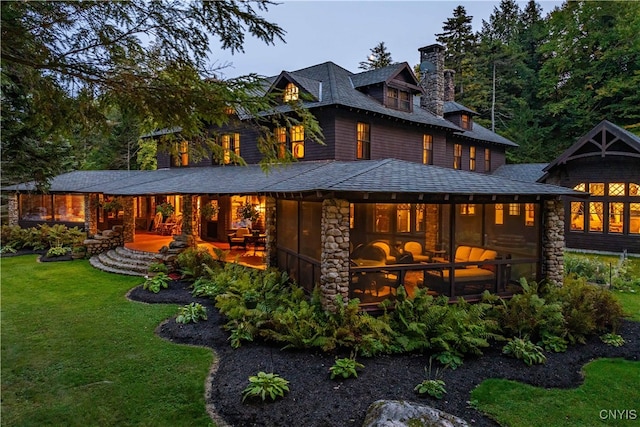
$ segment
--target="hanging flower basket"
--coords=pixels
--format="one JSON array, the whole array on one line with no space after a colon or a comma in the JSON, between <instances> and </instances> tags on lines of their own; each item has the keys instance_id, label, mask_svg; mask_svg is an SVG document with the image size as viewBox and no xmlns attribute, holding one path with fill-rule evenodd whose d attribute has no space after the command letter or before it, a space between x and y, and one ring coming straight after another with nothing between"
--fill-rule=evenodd
<instances>
[{"instance_id":1,"label":"hanging flower basket","mask_svg":"<svg viewBox=\"0 0 640 427\"><path fill-rule=\"evenodd\" d=\"M239 207L237 212L238 216L246 220L253 222L257 221L260 216L260 214L256 206L249 203L245 203Z\"/></svg>"},{"instance_id":2,"label":"hanging flower basket","mask_svg":"<svg viewBox=\"0 0 640 427\"><path fill-rule=\"evenodd\" d=\"M201 212L202 217L206 220L211 220L218 215L219 211L219 207L210 202L203 205L200 210Z\"/></svg>"},{"instance_id":3,"label":"hanging flower basket","mask_svg":"<svg viewBox=\"0 0 640 427\"><path fill-rule=\"evenodd\" d=\"M159 204L156 208L156 212L158 212L162 213L163 217L163 219L165 219L171 216L175 211L175 209L171 203L166 202Z\"/></svg>"}]
</instances>

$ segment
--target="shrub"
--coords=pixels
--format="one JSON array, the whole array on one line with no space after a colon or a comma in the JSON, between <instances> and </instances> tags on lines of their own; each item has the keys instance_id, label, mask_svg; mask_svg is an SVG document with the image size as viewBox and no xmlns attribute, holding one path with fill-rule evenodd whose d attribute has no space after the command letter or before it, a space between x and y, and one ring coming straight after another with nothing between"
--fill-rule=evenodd
<instances>
[{"instance_id":1,"label":"shrub","mask_svg":"<svg viewBox=\"0 0 640 427\"><path fill-rule=\"evenodd\" d=\"M611 266L608 264L595 258L577 255L569 253L564 253L564 267L566 276L577 278L584 278L589 282L602 284L607 283L611 273Z\"/></svg>"},{"instance_id":2,"label":"shrub","mask_svg":"<svg viewBox=\"0 0 640 427\"><path fill-rule=\"evenodd\" d=\"M187 279L194 280L206 274L205 266L211 268L215 265L215 260L209 252L207 248L201 247L191 247L180 253L176 258L176 263L181 273L183 278Z\"/></svg>"},{"instance_id":3,"label":"shrub","mask_svg":"<svg viewBox=\"0 0 640 427\"><path fill-rule=\"evenodd\" d=\"M619 347L625 344L625 341L623 337L617 334L610 333L606 333L608 334L605 334L600 337L602 341L603 342L608 345L616 347Z\"/></svg>"},{"instance_id":4,"label":"shrub","mask_svg":"<svg viewBox=\"0 0 640 427\"><path fill-rule=\"evenodd\" d=\"M357 378L357 369L365 368L363 364L357 362L353 356L350 358L346 358L336 359L335 364L329 368L331 379L335 379L336 377L340 377L346 379L352 377Z\"/></svg>"},{"instance_id":5,"label":"shrub","mask_svg":"<svg viewBox=\"0 0 640 427\"><path fill-rule=\"evenodd\" d=\"M157 273L161 272L167 274L169 273L169 270L166 264L154 262L149 265L148 270L151 273Z\"/></svg>"},{"instance_id":6,"label":"shrub","mask_svg":"<svg viewBox=\"0 0 640 427\"><path fill-rule=\"evenodd\" d=\"M193 303L193 302L180 308L178 316L176 318L176 322L185 324L188 323L196 323L200 320L207 320L207 312L206 307L199 303Z\"/></svg>"},{"instance_id":7,"label":"shrub","mask_svg":"<svg viewBox=\"0 0 640 427\"><path fill-rule=\"evenodd\" d=\"M168 284L171 279L166 273L161 272L152 277L145 276L145 281L143 285L143 289L148 290L154 293L158 293L162 288L168 288Z\"/></svg>"},{"instance_id":8,"label":"shrub","mask_svg":"<svg viewBox=\"0 0 640 427\"><path fill-rule=\"evenodd\" d=\"M277 374L273 373L266 373L261 371L254 376L249 376L249 384L243 391L243 401L248 398L260 397L264 402L268 396L271 400L275 400L279 397L283 397L289 390L288 381Z\"/></svg>"},{"instance_id":9,"label":"shrub","mask_svg":"<svg viewBox=\"0 0 640 427\"><path fill-rule=\"evenodd\" d=\"M66 255L72 250L68 247L58 246L54 246L50 248L49 248L46 254L47 257L57 257Z\"/></svg>"},{"instance_id":10,"label":"shrub","mask_svg":"<svg viewBox=\"0 0 640 427\"><path fill-rule=\"evenodd\" d=\"M529 367L533 364L542 364L546 362L546 357L543 353L542 348L533 343L529 339L513 338L503 347L503 354L511 356L524 361Z\"/></svg>"}]
</instances>

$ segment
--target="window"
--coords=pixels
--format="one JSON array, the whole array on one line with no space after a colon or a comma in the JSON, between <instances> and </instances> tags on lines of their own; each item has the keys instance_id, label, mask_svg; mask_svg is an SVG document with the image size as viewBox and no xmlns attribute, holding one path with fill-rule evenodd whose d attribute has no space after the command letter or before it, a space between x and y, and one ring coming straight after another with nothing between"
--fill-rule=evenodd
<instances>
[{"instance_id":1,"label":"window","mask_svg":"<svg viewBox=\"0 0 640 427\"><path fill-rule=\"evenodd\" d=\"M275 135L277 143L277 154L279 159L282 159L286 157L287 144L287 133L286 128L282 127L275 128Z\"/></svg>"},{"instance_id":2,"label":"window","mask_svg":"<svg viewBox=\"0 0 640 427\"><path fill-rule=\"evenodd\" d=\"M433 139L432 135L425 134L423 137L423 164L432 165L433 163Z\"/></svg>"},{"instance_id":3,"label":"window","mask_svg":"<svg viewBox=\"0 0 640 427\"><path fill-rule=\"evenodd\" d=\"M456 169L460 169L461 167L462 148L461 144L454 144L454 151L453 168Z\"/></svg>"},{"instance_id":4,"label":"window","mask_svg":"<svg viewBox=\"0 0 640 427\"><path fill-rule=\"evenodd\" d=\"M179 152L180 158L180 165L183 166L188 166L189 162L188 143L187 141L182 141L180 144L180 148Z\"/></svg>"},{"instance_id":5,"label":"window","mask_svg":"<svg viewBox=\"0 0 640 427\"><path fill-rule=\"evenodd\" d=\"M589 232L603 232L603 214L604 210L603 206L603 202L589 202Z\"/></svg>"},{"instance_id":6,"label":"window","mask_svg":"<svg viewBox=\"0 0 640 427\"><path fill-rule=\"evenodd\" d=\"M629 216L630 220L629 223L630 225L629 230L629 234L635 234L640 235L640 203L629 203L630 207Z\"/></svg>"},{"instance_id":7,"label":"window","mask_svg":"<svg viewBox=\"0 0 640 427\"><path fill-rule=\"evenodd\" d=\"M299 99L299 92L298 88L295 84L291 83L288 83L285 87L283 98L284 102L286 102L295 101Z\"/></svg>"},{"instance_id":8,"label":"window","mask_svg":"<svg viewBox=\"0 0 640 427\"><path fill-rule=\"evenodd\" d=\"M495 224L498 225L503 225L504 223L504 205L500 203L501 204L495 204Z\"/></svg>"},{"instance_id":9,"label":"window","mask_svg":"<svg viewBox=\"0 0 640 427\"><path fill-rule=\"evenodd\" d=\"M411 232L411 204L398 204L396 212L396 226L397 232Z\"/></svg>"},{"instance_id":10,"label":"window","mask_svg":"<svg viewBox=\"0 0 640 427\"><path fill-rule=\"evenodd\" d=\"M625 184L623 183L609 183L608 186L608 192L609 196L615 196L613 197L621 196L625 196Z\"/></svg>"},{"instance_id":11,"label":"window","mask_svg":"<svg viewBox=\"0 0 640 427\"><path fill-rule=\"evenodd\" d=\"M624 204L620 202L609 203L609 233L623 233L624 213Z\"/></svg>"},{"instance_id":12,"label":"window","mask_svg":"<svg viewBox=\"0 0 640 427\"><path fill-rule=\"evenodd\" d=\"M605 183L590 183L589 186L589 192L590 192L592 196L604 196L605 187Z\"/></svg>"},{"instance_id":13,"label":"window","mask_svg":"<svg viewBox=\"0 0 640 427\"><path fill-rule=\"evenodd\" d=\"M387 87L387 107L396 109L404 111L410 111L410 96L409 92L400 90L395 88Z\"/></svg>"},{"instance_id":14,"label":"window","mask_svg":"<svg viewBox=\"0 0 640 427\"><path fill-rule=\"evenodd\" d=\"M525 206L525 226L534 226L535 222L535 205L532 203L526 203Z\"/></svg>"},{"instance_id":15,"label":"window","mask_svg":"<svg viewBox=\"0 0 640 427\"><path fill-rule=\"evenodd\" d=\"M571 202L571 208L570 231L584 231L585 224L584 209L584 202Z\"/></svg>"},{"instance_id":16,"label":"window","mask_svg":"<svg viewBox=\"0 0 640 427\"><path fill-rule=\"evenodd\" d=\"M485 172L490 172L491 170L491 151L489 148L485 148L484 151L484 168Z\"/></svg>"},{"instance_id":17,"label":"window","mask_svg":"<svg viewBox=\"0 0 640 427\"><path fill-rule=\"evenodd\" d=\"M513 216L517 216L520 215L520 204L515 203L511 203L510 205L509 203L509 215Z\"/></svg>"},{"instance_id":18,"label":"window","mask_svg":"<svg viewBox=\"0 0 640 427\"><path fill-rule=\"evenodd\" d=\"M469 170L471 171L475 171L476 169L476 147L472 145L469 149L469 157L470 155L469 164Z\"/></svg>"},{"instance_id":19,"label":"window","mask_svg":"<svg viewBox=\"0 0 640 427\"><path fill-rule=\"evenodd\" d=\"M229 164L230 162L231 137L231 136L232 135L226 134L221 136L221 145L223 152L223 163L225 164Z\"/></svg>"},{"instance_id":20,"label":"window","mask_svg":"<svg viewBox=\"0 0 640 427\"><path fill-rule=\"evenodd\" d=\"M239 157L240 157L240 134L238 133L234 133L233 136L234 142L233 146L234 154Z\"/></svg>"},{"instance_id":21,"label":"window","mask_svg":"<svg viewBox=\"0 0 640 427\"><path fill-rule=\"evenodd\" d=\"M586 190L586 184L584 183L580 183L575 186L574 185L574 190L579 191L585 192Z\"/></svg>"},{"instance_id":22,"label":"window","mask_svg":"<svg viewBox=\"0 0 640 427\"><path fill-rule=\"evenodd\" d=\"M387 233L391 231L390 225L392 212L395 205L389 204L375 204L375 218L374 231L376 232Z\"/></svg>"},{"instance_id":23,"label":"window","mask_svg":"<svg viewBox=\"0 0 640 427\"><path fill-rule=\"evenodd\" d=\"M461 117L461 128L469 130L470 128L470 116L466 114L462 114Z\"/></svg>"},{"instance_id":24,"label":"window","mask_svg":"<svg viewBox=\"0 0 640 427\"><path fill-rule=\"evenodd\" d=\"M630 183L629 186L629 195L635 197L636 197L640 196L640 185L636 183Z\"/></svg>"},{"instance_id":25,"label":"window","mask_svg":"<svg viewBox=\"0 0 640 427\"><path fill-rule=\"evenodd\" d=\"M293 157L299 159L304 158L305 153L304 140L304 126L300 125L296 125L291 127L291 144Z\"/></svg>"},{"instance_id":26,"label":"window","mask_svg":"<svg viewBox=\"0 0 640 427\"><path fill-rule=\"evenodd\" d=\"M460 214L463 215L475 215L475 204L461 204L460 207Z\"/></svg>"},{"instance_id":27,"label":"window","mask_svg":"<svg viewBox=\"0 0 640 427\"><path fill-rule=\"evenodd\" d=\"M357 146L356 159L370 159L370 125L365 123L357 122Z\"/></svg>"},{"instance_id":28,"label":"window","mask_svg":"<svg viewBox=\"0 0 640 427\"><path fill-rule=\"evenodd\" d=\"M415 227L415 231L422 232L422 231L426 231L426 216L427 214L426 209L426 205L422 204L421 204L416 205Z\"/></svg>"}]
</instances>

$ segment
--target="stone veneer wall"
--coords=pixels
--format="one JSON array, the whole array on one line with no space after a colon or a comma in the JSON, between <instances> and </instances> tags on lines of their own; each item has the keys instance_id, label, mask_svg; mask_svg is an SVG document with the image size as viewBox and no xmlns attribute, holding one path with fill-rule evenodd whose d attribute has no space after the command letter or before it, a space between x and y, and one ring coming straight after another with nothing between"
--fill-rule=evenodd
<instances>
[{"instance_id":1,"label":"stone veneer wall","mask_svg":"<svg viewBox=\"0 0 640 427\"><path fill-rule=\"evenodd\" d=\"M84 198L85 202L85 230L89 236L95 235L98 230L98 219L97 215L99 203L98 194L85 194Z\"/></svg>"},{"instance_id":2,"label":"stone veneer wall","mask_svg":"<svg viewBox=\"0 0 640 427\"><path fill-rule=\"evenodd\" d=\"M543 249L542 275L550 282L558 286L562 286L564 275L564 268L563 251L565 246L564 229L564 205L562 200L548 200L543 204L544 214L543 220L544 222Z\"/></svg>"},{"instance_id":3,"label":"stone veneer wall","mask_svg":"<svg viewBox=\"0 0 640 427\"><path fill-rule=\"evenodd\" d=\"M124 238L123 225L112 226L112 230L105 230L92 236L91 238L84 240L83 244L87 249L87 256L90 257L124 245Z\"/></svg>"},{"instance_id":4,"label":"stone veneer wall","mask_svg":"<svg viewBox=\"0 0 640 427\"><path fill-rule=\"evenodd\" d=\"M444 113L444 97L445 93L444 70L444 46L438 44L434 44L419 49L420 55L420 60L421 64L426 61L430 62L436 68L430 72L423 72L421 78L420 85L425 93L421 98L421 107L427 109L439 117L443 117Z\"/></svg>"},{"instance_id":5,"label":"stone veneer wall","mask_svg":"<svg viewBox=\"0 0 640 427\"><path fill-rule=\"evenodd\" d=\"M123 211L123 236L124 242L134 242L135 228L134 201L134 197L122 197Z\"/></svg>"},{"instance_id":6,"label":"stone veneer wall","mask_svg":"<svg viewBox=\"0 0 640 427\"><path fill-rule=\"evenodd\" d=\"M8 210L8 225L14 226L18 226L19 216L18 201L18 197L16 193L8 194L8 204L7 208Z\"/></svg>"},{"instance_id":7,"label":"stone veneer wall","mask_svg":"<svg viewBox=\"0 0 640 427\"><path fill-rule=\"evenodd\" d=\"M321 227L321 244L322 248L321 259L320 289L323 308L334 312L337 308L336 301L337 295L341 295L344 302L348 301L349 295L349 243L350 239L349 218L349 204L348 200L332 199L323 200Z\"/></svg>"},{"instance_id":8,"label":"stone veneer wall","mask_svg":"<svg viewBox=\"0 0 640 427\"><path fill-rule=\"evenodd\" d=\"M265 258L267 267L277 266L277 251L276 244L277 240L276 227L276 208L276 199L272 197L266 197L265 204L265 231L266 235Z\"/></svg>"},{"instance_id":9,"label":"stone veneer wall","mask_svg":"<svg viewBox=\"0 0 640 427\"><path fill-rule=\"evenodd\" d=\"M189 236L193 236L197 235L198 211L195 207L197 206L197 196L183 196L182 199L182 230L181 234Z\"/></svg>"}]
</instances>

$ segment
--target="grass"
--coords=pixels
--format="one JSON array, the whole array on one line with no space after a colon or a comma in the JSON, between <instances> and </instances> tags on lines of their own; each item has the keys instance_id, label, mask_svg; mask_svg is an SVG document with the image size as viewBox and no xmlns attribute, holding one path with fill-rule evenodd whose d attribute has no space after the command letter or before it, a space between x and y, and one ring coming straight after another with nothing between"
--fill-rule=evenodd
<instances>
[{"instance_id":1,"label":"grass","mask_svg":"<svg viewBox=\"0 0 640 427\"><path fill-rule=\"evenodd\" d=\"M176 314L178 306L172 305L147 305L128 301L124 296L129 289L141 283L141 279L100 272L92 268L87 261L37 263L34 255L1 259L1 342L2 425L21 426L59 425L76 426L136 425L141 426L205 426L213 424L205 411L204 382L212 362L212 352L208 349L174 345L156 336L153 332L160 322Z\"/></svg>"},{"instance_id":2,"label":"grass","mask_svg":"<svg viewBox=\"0 0 640 427\"><path fill-rule=\"evenodd\" d=\"M591 427L613 425L621 427L628 426L637 426L640 415L638 383L640 385L640 362L634 362L618 359L600 359L585 366L585 381L580 387L573 389L544 389L512 381L493 379L485 381L472 391L472 400L478 409L494 418L499 424L512 427L560 426L587 426Z\"/></svg>"}]
</instances>

